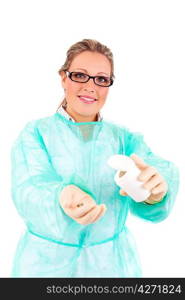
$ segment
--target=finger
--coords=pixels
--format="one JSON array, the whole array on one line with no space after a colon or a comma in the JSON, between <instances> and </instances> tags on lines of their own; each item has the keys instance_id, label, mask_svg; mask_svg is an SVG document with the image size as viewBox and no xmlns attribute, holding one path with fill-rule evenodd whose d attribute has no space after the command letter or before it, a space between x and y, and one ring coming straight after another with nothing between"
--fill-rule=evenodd
<instances>
[{"instance_id":1,"label":"finger","mask_svg":"<svg viewBox=\"0 0 185 300\"><path fill-rule=\"evenodd\" d=\"M130 155L130 157L134 162L139 169L142 170L144 170L147 166L148 168L148 164L145 163L144 160L134 153Z\"/></svg>"},{"instance_id":2,"label":"finger","mask_svg":"<svg viewBox=\"0 0 185 300\"><path fill-rule=\"evenodd\" d=\"M74 220L76 220L79 224L86 225L90 224L92 220L96 217L100 210L99 206L97 204L95 207L90 210L87 214L79 218L74 218Z\"/></svg>"},{"instance_id":3,"label":"finger","mask_svg":"<svg viewBox=\"0 0 185 300\"><path fill-rule=\"evenodd\" d=\"M148 166L148 167L141 171L141 172L137 178L137 179L141 181L146 182L153 176L157 174L157 170L152 166Z\"/></svg>"},{"instance_id":4,"label":"finger","mask_svg":"<svg viewBox=\"0 0 185 300\"><path fill-rule=\"evenodd\" d=\"M151 204L155 204L156 202L160 202L162 200L166 193L164 192L160 192L162 193L158 193L154 195L155 194L151 194L150 197L147 198L146 202Z\"/></svg>"},{"instance_id":5,"label":"finger","mask_svg":"<svg viewBox=\"0 0 185 300\"><path fill-rule=\"evenodd\" d=\"M151 190L164 181L162 179L158 174L156 175L155 175L149 179L149 180L142 185L144 188L150 191Z\"/></svg>"},{"instance_id":6,"label":"finger","mask_svg":"<svg viewBox=\"0 0 185 300\"><path fill-rule=\"evenodd\" d=\"M83 225L87 225L91 223L96 217L99 213L101 209L101 207L97 205L94 208L84 216L80 218L75 218L75 220L79 223Z\"/></svg>"},{"instance_id":7,"label":"finger","mask_svg":"<svg viewBox=\"0 0 185 300\"><path fill-rule=\"evenodd\" d=\"M152 192L151 190L152 194L156 194L155 195L159 193L164 193L162 192L166 193L167 189L167 184L164 182L158 185L158 186L153 189L152 188Z\"/></svg>"},{"instance_id":8,"label":"finger","mask_svg":"<svg viewBox=\"0 0 185 300\"><path fill-rule=\"evenodd\" d=\"M101 208L100 212L96 217L91 223L95 223L97 221L104 215L106 210L108 209L106 207L103 203L101 206L100 204Z\"/></svg>"}]
</instances>

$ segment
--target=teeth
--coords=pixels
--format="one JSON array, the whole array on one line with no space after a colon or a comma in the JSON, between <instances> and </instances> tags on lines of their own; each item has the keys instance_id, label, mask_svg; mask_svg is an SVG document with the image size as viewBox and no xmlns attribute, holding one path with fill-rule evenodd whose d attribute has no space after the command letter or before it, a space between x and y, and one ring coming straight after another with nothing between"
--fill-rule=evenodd
<instances>
[{"instance_id":1,"label":"teeth","mask_svg":"<svg viewBox=\"0 0 185 300\"><path fill-rule=\"evenodd\" d=\"M85 100L88 101L95 101L95 99L91 99L83 97L80 96L80 98Z\"/></svg>"}]
</instances>

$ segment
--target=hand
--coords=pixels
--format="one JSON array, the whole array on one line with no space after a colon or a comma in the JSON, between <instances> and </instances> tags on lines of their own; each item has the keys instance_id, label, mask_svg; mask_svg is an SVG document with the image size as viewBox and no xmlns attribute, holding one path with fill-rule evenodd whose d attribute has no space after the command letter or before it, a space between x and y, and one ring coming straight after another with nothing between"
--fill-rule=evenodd
<instances>
[{"instance_id":1,"label":"hand","mask_svg":"<svg viewBox=\"0 0 185 300\"><path fill-rule=\"evenodd\" d=\"M74 185L68 185L61 192L59 201L61 206L66 214L74 220L80 224L84 225L88 225L89 224L94 223L100 219L104 214L106 210L106 206L104 204L98 205L96 203L92 197L90 195L83 191L81 189Z\"/></svg>"},{"instance_id":2,"label":"hand","mask_svg":"<svg viewBox=\"0 0 185 300\"><path fill-rule=\"evenodd\" d=\"M154 204L155 203L160 202L167 192L168 188L168 186L165 180L164 179L154 167L146 164L143 160L143 159L136 155L137 154L132 154L130 157L141 171L137 179L143 181L143 185L142 186L151 192L151 195L143 202L146 202L150 204ZM127 193L123 191L125 190L120 189L120 194L124 196L125 195L127 195Z\"/></svg>"}]
</instances>

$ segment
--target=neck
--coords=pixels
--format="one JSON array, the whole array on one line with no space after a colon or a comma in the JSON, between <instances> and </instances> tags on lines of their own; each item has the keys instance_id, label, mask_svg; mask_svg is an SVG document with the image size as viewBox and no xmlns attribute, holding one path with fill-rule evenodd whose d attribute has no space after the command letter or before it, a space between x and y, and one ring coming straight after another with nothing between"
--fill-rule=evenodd
<instances>
[{"instance_id":1,"label":"neck","mask_svg":"<svg viewBox=\"0 0 185 300\"><path fill-rule=\"evenodd\" d=\"M97 114L96 114L92 116L87 116L81 115L75 112L75 113L70 111L68 108L65 108L66 112L77 122L92 122L97 121L98 118Z\"/></svg>"}]
</instances>

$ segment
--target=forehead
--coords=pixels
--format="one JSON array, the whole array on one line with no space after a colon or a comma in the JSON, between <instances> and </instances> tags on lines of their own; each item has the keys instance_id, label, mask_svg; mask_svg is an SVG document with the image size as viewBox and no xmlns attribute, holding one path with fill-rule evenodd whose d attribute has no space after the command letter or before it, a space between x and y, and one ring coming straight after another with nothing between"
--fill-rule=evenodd
<instances>
[{"instance_id":1,"label":"forehead","mask_svg":"<svg viewBox=\"0 0 185 300\"><path fill-rule=\"evenodd\" d=\"M85 51L76 56L73 60L71 64L70 69L82 68L87 70L89 72L93 73L104 72L108 74L112 73L111 72L111 65L109 61L105 55L95 52Z\"/></svg>"}]
</instances>

